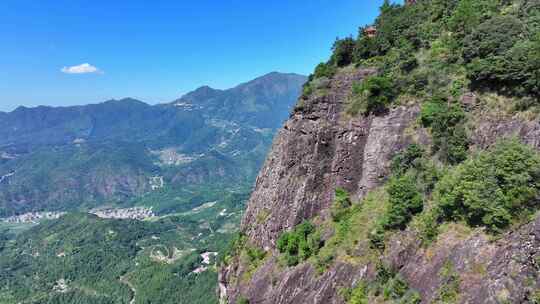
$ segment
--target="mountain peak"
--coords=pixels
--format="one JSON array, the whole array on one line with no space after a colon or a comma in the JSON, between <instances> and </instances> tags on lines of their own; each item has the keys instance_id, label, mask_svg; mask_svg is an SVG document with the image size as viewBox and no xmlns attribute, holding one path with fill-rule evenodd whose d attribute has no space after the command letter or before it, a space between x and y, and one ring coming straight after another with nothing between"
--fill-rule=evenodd
<instances>
[{"instance_id":1,"label":"mountain peak","mask_svg":"<svg viewBox=\"0 0 540 304\"><path fill-rule=\"evenodd\" d=\"M268 83L285 82L294 82L298 83L299 82L303 83L307 81L307 77L299 74L291 73L283 73L275 71L256 78L248 82L241 84L236 88L243 87L252 85Z\"/></svg>"},{"instance_id":2,"label":"mountain peak","mask_svg":"<svg viewBox=\"0 0 540 304\"><path fill-rule=\"evenodd\" d=\"M189 101L204 100L211 98L214 95L224 92L220 90L216 89L215 89L207 85L205 85L200 87L195 90L188 93L184 95L179 99L173 102L174 103L185 100Z\"/></svg>"},{"instance_id":3,"label":"mountain peak","mask_svg":"<svg viewBox=\"0 0 540 304\"><path fill-rule=\"evenodd\" d=\"M104 102L102 103L105 104L142 104L147 105L144 102L130 97L125 97L127 98L115 99L111 99Z\"/></svg>"},{"instance_id":4,"label":"mountain peak","mask_svg":"<svg viewBox=\"0 0 540 304\"><path fill-rule=\"evenodd\" d=\"M179 99L173 102L175 103L182 101L196 102L200 100L208 100L222 95L223 94L230 93L236 90L257 85L268 84L270 85L278 83L291 83L293 87L299 84L302 84L307 81L307 77L303 75L292 73L284 73L273 71L249 81L238 85L238 86L225 90L215 89L207 85L202 86L184 95Z\"/></svg>"}]
</instances>

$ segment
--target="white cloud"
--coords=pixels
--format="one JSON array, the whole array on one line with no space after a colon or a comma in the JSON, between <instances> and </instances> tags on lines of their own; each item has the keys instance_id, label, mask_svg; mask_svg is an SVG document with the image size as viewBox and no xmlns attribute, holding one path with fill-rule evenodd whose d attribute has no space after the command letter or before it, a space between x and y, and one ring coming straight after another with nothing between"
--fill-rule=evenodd
<instances>
[{"instance_id":1,"label":"white cloud","mask_svg":"<svg viewBox=\"0 0 540 304\"><path fill-rule=\"evenodd\" d=\"M104 74L101 70L94 66L88 63L84 63L79 65L67 67L64 67L60 70L64 73L69 74L84 74L91 73Z\"/></svg>"}]
</instances>

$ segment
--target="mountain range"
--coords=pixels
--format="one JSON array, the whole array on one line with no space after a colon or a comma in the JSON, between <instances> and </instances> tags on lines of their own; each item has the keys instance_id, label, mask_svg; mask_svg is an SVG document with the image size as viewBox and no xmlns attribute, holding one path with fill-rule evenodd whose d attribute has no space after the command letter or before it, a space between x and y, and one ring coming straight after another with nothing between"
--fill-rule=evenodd
<instances>
[{"instance_id":1,"label":"mountain range","mask_svg":"<svg viewBox=\"0 0 540 304\"><path fill-rule=\"evenodd\" d=\"M204 86L168 104L151 105L129 98L84 106L20 108L8 113L0 113L0 217L31 211L52 210L56 211L94 208L104 204L135 204L134 200L160 192L161 197L166 196L163 192L176 192L182 187L191 187L195 185L247 185L251 183L271 143L274 132L288 116L306 78L300 75L274 72L227 90L219 90ZM160 205L169 212L183 207L160 198Z\"/></svg>"}]
</instances>

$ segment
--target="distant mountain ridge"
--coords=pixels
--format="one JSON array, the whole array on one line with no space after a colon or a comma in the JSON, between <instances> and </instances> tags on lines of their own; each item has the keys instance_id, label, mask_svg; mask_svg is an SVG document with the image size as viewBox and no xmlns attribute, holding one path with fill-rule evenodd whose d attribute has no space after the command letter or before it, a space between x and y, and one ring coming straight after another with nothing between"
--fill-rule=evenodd
<instances>
[{"instance_id":1,"label":"distant mountain ridge","mask_svg":"<svg viewBox=\"0 0 540 304\"><path fill-rule=\"evenodd\" d=\"M216 118L250 124L260 128L278 128L290 110L292 102L299 94L301 86L308 78L295 74L283 74L274 72L227 90L218 90L205 86L185 95L178 100L168 104L150 105L136 99L128 98L83 106L59 107L40 106L35 108L19 107L13 112L0 112L0 147L19 145L29 146L33 145L66 144L79 138L90 140L105 140L116 139L141 141L156 136L171 137L180 140L183 134L171 134L180 127L184 129L190 124L200 126L204 118ZM198 106L194 108L178 106L184 102L188 102Z\"/></svg>"},{"instance_id":2,"label":"distant mountain ridge","mask_svg":"<svg viewBox=\"0 0 540 304\"><path fill-rule=\"evenodd\" d=\"M274 134L288 116L307 78L296 74L271 73L228 90L218 90L203 86L171 103L150 105L136 99L128 98L83 106L19 108L9 113L0 113L0 177L15 172L0 183L0 217L28 211L57 210L94 207L106 202L125 202L157 191L151 178L165 178L165 192L184 187L207 184L250 184L263 161ZM167 203L167 210L175 210L175 203L166 201L164 193L158 201Z\"/></svg>"},{"instance_id":3,"label":"distant mountain ridge","mask_svg":"<svg viewBox=\"0 0 540 304\"><path fill-rule=\"evenodd\" d=\"M298 96L300 92L295 90L300 86L308 79L306 77L296 74L285 74L274 72L227 90L220 90L205 86L201 87L196 90L185 95L172 104L190 104L206 108L206 113L216 118L238 121L242 123L247 123L262 128L275 128L276 125L280 127L283 120L282 115L272 115L272 112L287 113L291 111L291 104L282 102L283 99L290 99ZM237 111L241 109L244 111Z\"/></svg>"}]
</instances>

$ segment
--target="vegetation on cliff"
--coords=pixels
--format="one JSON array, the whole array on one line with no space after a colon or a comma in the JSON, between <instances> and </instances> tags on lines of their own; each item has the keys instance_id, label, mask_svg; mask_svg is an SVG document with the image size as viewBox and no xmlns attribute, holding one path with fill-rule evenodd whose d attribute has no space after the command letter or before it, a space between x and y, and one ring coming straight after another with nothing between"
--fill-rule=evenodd
<instances>
[{"instance_id":1,"label":"vegetation on cliff","mask_svg":"<svg viewBox=\"0 0 540 304\"><path fill-rule=\"evenodd\" d=\"M538 152L515 141L502 141L489 150L478 153L462 164L449 170L435 187L434 200L441 219L448 220L463 220L473 227L483 226L494 232L507 228L515 219L526 218L535 212L539 207L537 202L540 192L540 156Z\"/></svg>"},{"instance_id":2,"label":"vegetation on cliff","mask_svg":"<svg viewBox=\"0 0 540 304\"><path fill-rule=\"evenodd\" d=\"M352 64L365 67L370 66L378 69L379 73L353 88L350 114L380 112L384 107L400 102L400 96L423 98L434 96L446 96L454 100L467 90L494 91L507 95L538 98L540 91L540 62L539 4L533 1L474 0L424 0L412 5L397 5L386 1L381 9L381 13L374 23L376 36L366 35L361 27L357 39L349 37L335 42L330 60L318 66L310 80L334 75L337 69Z\"/></svg>"},{"instance_id":3,"label":"vegetation on cliff","mask_svg":"<svg viewBox=\"0 0 540 304\"><path fill-rule=\"evenodd\" d=\"M285 254L285 261L288 266L294 266L306 260L317 253L322 244L320 237L320 233L317 231L312 223L307 221L295 227L292 231L283 233L277 241L277 248L281 253Z\"/></svg>"},{"instance_id":4,"label":"vegetation on cliff","mask_svg":"<svg viewBox=\"0 0 540 304\"><path fill-rule=\"evenodd\" d=\"M460 247L445 247L444 260L430 260L449 234L459 239L465 235L487 241L512 236L508 232L537 218L539 209L540 153L519 139L519 128L504 135L512 139L478 138L481 115L488 113L496 122L499 117L520 117L522 125L540 117L540 2L525 0L419 0L404 6L385 1L381 13L367 34L361 27L358 36L339 39L333 44L333 54L329 60L318 65L306 84L293 119L320 119L319 114L337 104L341 111L336 136L372 136L370 124L391 125L386 119L404 109L413 109L417 118L402 133L396 132L388 135L407 137L407 141L397 148L388 170L387 163L374 170L360 174L373 174L378 186L365 194L363 183L354 191L363 198L355 202L345 190L338 188L334 195L334 202L328 210L316 210L314 217L282 233L276 244L276 250L266 252L286 259L290 267L309 262L325 284L344 264L355 270L362 269L362 280L348 282L340 294L347 303L418 303L428 295L433 303L458 303L463 297L462 275L449 259L459 260L461 269L468 267L464 257L451 254ZM539 276L531 271L512 282L520 290L519 301L532 299L532 288L539 288ZM402 271L404 260L416 258L430 265L424 269L436 274L423 274L433 280ZM370 162L373 151L364 147L364 159L336 156L332 160L339 164L335 171L353 168L352 161ZM335 177L339 184L352 189L357 181L346 174L322 171ZM348 152L341 141L334 147L321 134L312 139L325 148ZM309 236L318 231L324 240L317 249L309 248ZM330 106L317 108L327 94ZM467 243L466 254L475 255L474 246ZM480 264L477 270L481 279L488 276ZM497 301L511 298L505 288ZM411 276L416 279L415 291L408 287ZM303 268L291 269L296 276ZM298 249L302 243L308 255ZM426 284L433 290L420 290ZM366 123L368 132L360 132ZM343 86L350 92L342 92Z\"/></svg>"},{"instance_id":5,"label":"vegetation on cliff","mask_svg":"<svg viewBox=\"0 0 540 304\"><path fill-rule=\"evenodd\" d=\"M416 214L422 213L419 217L426 237L434 238L436 223L444 220L465 221L472 226L483 226L493 232L506 228L515 220L533 212L537 195L537 153L516 142L501 142L491 150L474 155L470 151L469 131L466 126L470 116L463 101L464 94L471 91L481 94L495 92L504 96L521 98L514 108L521 109L540 106L533 102L540 94L539 80L540 4L533 1L488 1L456 0L450 1L426 0L410 5L398 5L386 0L373 26L376 30L376 35L368 35L362 27L357 38L338 39L334 44L332 58L318 66L306 87L320 78L330 78L341 69L350 65L376 68L378 73L352 86L347 111L350 115L382 115L389 107L413 101L421 104L420 125L429 131L432 141L429 147L411 146L393 160L393 173L386 187L388 202L370 237L375 247L383 247L384 232L395 229L404 230Z\"/></svg>"}]
</instances>

